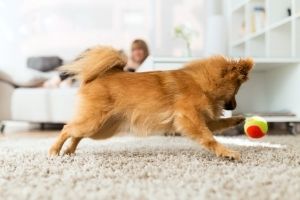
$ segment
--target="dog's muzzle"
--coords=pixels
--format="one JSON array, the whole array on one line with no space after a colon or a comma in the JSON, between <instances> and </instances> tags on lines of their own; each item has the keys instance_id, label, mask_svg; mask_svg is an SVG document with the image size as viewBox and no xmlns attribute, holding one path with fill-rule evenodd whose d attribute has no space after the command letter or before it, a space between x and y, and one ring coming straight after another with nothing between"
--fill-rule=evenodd
<instances>
[{"instance_id":1,"label":"dog's muzzle","mask_svg":"<svg viewBox=\"0 0 300 200\"><path fill-rule=\"evenodd\" d=\"M236 107L237 106L235 98L234 98L228 102L225 103L224 108L226 110L234 110Z\"/></svg>"}]
</instances>

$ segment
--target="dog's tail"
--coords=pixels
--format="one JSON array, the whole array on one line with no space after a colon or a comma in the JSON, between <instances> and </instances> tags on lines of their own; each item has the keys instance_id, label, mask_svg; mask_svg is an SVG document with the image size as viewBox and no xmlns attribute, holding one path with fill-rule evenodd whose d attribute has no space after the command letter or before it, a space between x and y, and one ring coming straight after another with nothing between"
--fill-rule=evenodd
<instances>
[{"instance_id":1,"label":"dog's tail","mask_svg":"<svg viewBox=\"0 0 300 200\"><path fill-rule=\"evenodd\" d=\"M97 46L97 47L88 50L81 54L73 63L66 65L62 66L60 69L68 74L71 74L79 77L84 83L88 83L101 76L108 73L114 73L123 72L123 68L127 65L127 59L125 55L118 51L110 47Z\"/></svg>"}]
</instances>

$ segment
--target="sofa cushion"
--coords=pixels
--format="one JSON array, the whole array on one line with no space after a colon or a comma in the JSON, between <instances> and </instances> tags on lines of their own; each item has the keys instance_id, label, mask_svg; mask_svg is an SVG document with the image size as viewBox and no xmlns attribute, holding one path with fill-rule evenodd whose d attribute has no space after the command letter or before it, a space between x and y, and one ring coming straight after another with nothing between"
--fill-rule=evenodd
<instances>
[{"instance_id":1,"label":"sofa cushion","mask_svg":"<svg viewBox=\"0 0 300 200\"><path fill-rule=\"evenodd\" d=\"M29 57L27 60L27 67L32 69L40 71L45 72L51 71L55 69L63 64L63 60L59 57L55 56L42 56L40 57Z\"/></svg>"},{"instance_id":2,"label":"sofa cushion","mask_svg":"<svg viewBox=\"0 0 300 200\"><path fill-rule=\"evenodd\" d=\"M33 88L19 88L14 91L12 102L12 116L13 120L17 120L33 122L42 123L64 123L68 121L72 117L73 113L76 96L77 88L55 89Z\"/></svg>"}]
</instances>

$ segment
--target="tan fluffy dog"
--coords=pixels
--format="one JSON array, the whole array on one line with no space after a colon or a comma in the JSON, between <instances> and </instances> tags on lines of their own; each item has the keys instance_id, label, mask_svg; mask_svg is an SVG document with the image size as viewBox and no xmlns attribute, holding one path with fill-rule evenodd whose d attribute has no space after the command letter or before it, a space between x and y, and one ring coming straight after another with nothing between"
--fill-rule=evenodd
<instances>
[{"instance_id":1,"label":"tan fluffy dog","mask_svg":"<svg viewBox=\"0 0 300 200\"><path fill-rule=\"evenodd\" d=\"M241 84L247 80L249 72L254 62L250 59L231 60L221 56L217 56L188 63L183 69L161 72L134 73L122 71L127 61L117 50L107 47L96 47L84 53L81 58L69 65L64 67L64 70L70 73L77 74L82 81L79 91L79 102L75 116L63 129L55 142L49 151L50 155L58 155L65 141L71 137L71 143L64 153L69 154L74 153L78 144L82 138L104 139L122 131L128 131L146 135L150 133L166 133L179 132L191 138L218 156L234 159L240 159L240 154L223 146L214 139L213 132L234 126L244 121L244 117L220 118L223 108L233 110L236 106L235 96Z\"/></svg>"}]
</instances>

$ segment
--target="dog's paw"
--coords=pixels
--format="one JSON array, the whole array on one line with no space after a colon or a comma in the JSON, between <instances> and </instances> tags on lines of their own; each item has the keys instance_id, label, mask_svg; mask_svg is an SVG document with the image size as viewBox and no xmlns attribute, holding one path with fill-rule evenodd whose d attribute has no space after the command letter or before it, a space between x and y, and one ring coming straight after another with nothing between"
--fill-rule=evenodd
<instances>
[{"instance_id":1,"label":"dog's paw","mask_svg":"<svg viewBox=\"0 0 300 200\"><path fill-rule=\"evenodd\" d=\"M241 158L241 156L239 152L229 149L223 148L223 149L217 152L216 153L218 157L221 157L232 160L240 160Z\"/></svg>"},{"instance_id":2,"label":"dog's paw","mask_svg":"<svg viewBox=\"0 0 300 200\"><path fill-rule=\"evenodd\" d=\"M58 156L59 155L59 151L57 149L51 148L48 153L48 156L53 157Z\"/></svg>"},{"instance_id":3,"label":"dog's paw","mask_svg":"<svg viewBox=\"0 0 300 200\"><path fill-rule=\"evenodd\" d=\"M233 118L235 118L235 121L236 125L240 124L245 122L246 118L243 116L238 116Z\"/></svg>"},{"instance_id":4,"label":"dog's paw","mask_svg":"<svg viewBox=\"0 0 300 200\"><path fill-rule=\"evenodd\" d=\"M70 156L75 154L75 151L70 149L66 149L63 153L63 155L69 155Z\"/></svg>"}]
</instances>

